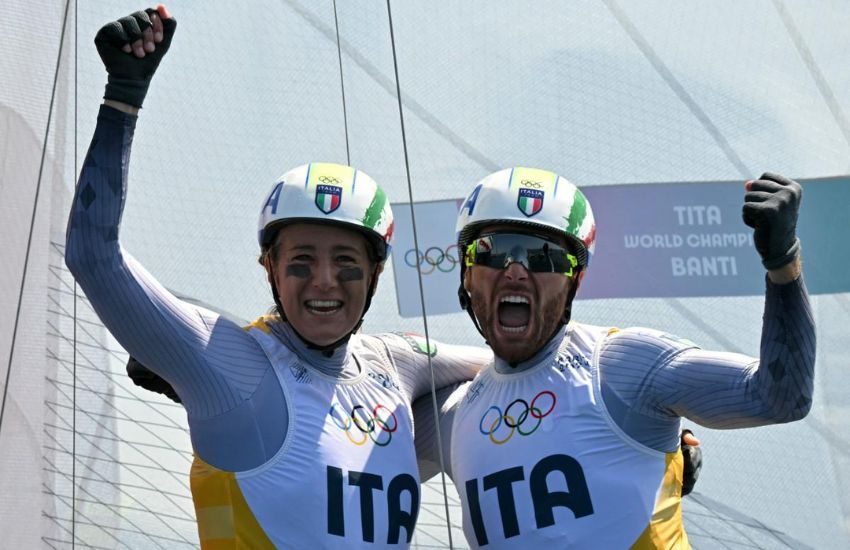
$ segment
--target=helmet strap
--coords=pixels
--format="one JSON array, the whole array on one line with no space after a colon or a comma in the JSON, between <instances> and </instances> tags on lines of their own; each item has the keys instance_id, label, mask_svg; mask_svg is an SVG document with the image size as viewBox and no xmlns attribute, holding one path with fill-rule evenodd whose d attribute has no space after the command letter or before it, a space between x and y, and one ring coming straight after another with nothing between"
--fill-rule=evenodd
<instances>
[{"instance_id":1,"label":"helmet strap","mask_svg":"<svg viewBox=\"0 0 850 550\"><path fill-rule=\"evenodd\" d=\"M485 339L485 343L488 343L486 336L481 328L473 309L471 298L464 286L465 268L462 260L461 263L461 282L458 289L458 296L461 307L467 312L473 322L474 325L478 331Z\"/></svg>"}]
</instances>

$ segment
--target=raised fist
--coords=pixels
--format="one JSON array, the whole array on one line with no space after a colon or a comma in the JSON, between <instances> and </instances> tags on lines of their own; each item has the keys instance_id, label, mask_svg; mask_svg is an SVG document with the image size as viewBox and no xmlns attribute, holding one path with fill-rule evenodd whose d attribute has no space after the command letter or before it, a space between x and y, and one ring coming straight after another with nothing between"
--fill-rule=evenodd
<instances>
[{"instance_id":1,"label":"raised fist","mask_svg":"<svg viewBox=\"0 0 850 550\"><path fill-rule=\"evenodd\" d=\"M176 21L168 12L164 5L160 4L156 9L152 8L135 13L104 25L98 32L95 38L95 44L109 76L104 98L121 102L137 107L141 107L151 79L164 55L168 51L176 26Z\"/></svg>"},{"instance_id":2,"label":"raised fist","mask_svg":"<svg viewBox=\"0 0 850 550\"><path fill-rule=\"evenodd\" d=\"M781 268L794 260L799 250L799 241L796 236L796 226L803 188L797 182L774 173L764 173L759 180L747 181L743 213L743 222L754 229L754 244L761 257L764 267L769 270Z\"/></svg>"}]
</instances>

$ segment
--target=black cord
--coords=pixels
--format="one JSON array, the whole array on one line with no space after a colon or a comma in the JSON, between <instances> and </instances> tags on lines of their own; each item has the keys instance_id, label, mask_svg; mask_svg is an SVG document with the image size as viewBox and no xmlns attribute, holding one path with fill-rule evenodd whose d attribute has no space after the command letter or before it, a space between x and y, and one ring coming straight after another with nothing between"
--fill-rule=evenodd
<instances>
[{"instance_id":1,"label":"black cord","mask_svg":"<svg viewBox=\"0 0 850 550\"><path fill-rule=\"evenodd\" d=\"M71 505L71 527L72 549L75 549L76 536L75 532L76 522L76 448L77 378L77 297L78 289L76 279L73 280L73 348L72 371L73 382L72 391L72 465L71 480L72 484ZM78 2L75 0L74 21L75 26L74 39L74 176L78 175L78 134L77 130L78 110Z\"/></svg>"},{"instance_id":2,"label":"black cord","mask_svg":"<svg viewBox=\"0 0 850 550\"><path fill-rule=\"evenodd\" d=\"M397 58L392 17L391 13L390 0L387 0L387 8L395 79L399 113L409 199L411 217L413 229L414 248L419 250L414 208L414 204L405 128ZM440 467L448 536L449 547L453 549L450 517L446 486L446 479L439 419L439 413L436 395L436 386L431 355L428 353L428 363L431 376L431 391ZM424 289L421 270L417 270L420 299L422 310L424 330L427 349L430 349L430 340L425 306Z\"/></svg>"},{"instance_id":3,"label":"black cord","mask_svg":"<svg viewBox=\"0 0 850 550\"><path fill-rule=\"evenodd\" d=\"M338 53L340 79L342 102L344 126L346 151L346 161L349 166L351 165L350 151L349 146L349 137L347 121L347 113L344 87L343 66L341 52L338 17L336 0L333 0L334 16L336 35L336 41Z\"/></svg>"}]
</instances>

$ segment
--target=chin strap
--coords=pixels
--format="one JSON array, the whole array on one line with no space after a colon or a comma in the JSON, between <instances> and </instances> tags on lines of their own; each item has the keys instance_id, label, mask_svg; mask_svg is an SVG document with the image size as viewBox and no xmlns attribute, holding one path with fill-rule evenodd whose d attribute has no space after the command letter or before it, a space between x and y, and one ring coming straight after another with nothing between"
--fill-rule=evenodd
<instances>
[{"instance_id":1,"label":"chin strap","mask_svg":"<svg viewBox=\"0 0 850 550\"><path fill-rule=\"evenodd\" d=\"M458 290L458 297L462 309L466 311L472 320L474 325L478 331L485 339L485 343L489 344L485 335L478 322L472 306L470 295L466 292L462 281ZM460 278L463 282L463 273Z\"/></svg>"}]
</instances>

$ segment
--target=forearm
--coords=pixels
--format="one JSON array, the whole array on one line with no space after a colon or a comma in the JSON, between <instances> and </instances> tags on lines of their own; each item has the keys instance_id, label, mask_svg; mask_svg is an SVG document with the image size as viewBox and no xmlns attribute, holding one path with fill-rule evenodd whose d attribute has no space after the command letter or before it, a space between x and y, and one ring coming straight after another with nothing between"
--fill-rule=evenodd
<instances>
[{"instance_id":1,"label":"forearm","mask_svg":"<svg viewBox=\"0 0 850 550\"><path fill-rule=\"evenodd\" d=\"M816 355L816 339L815 324L807 291L803 280L798 271L796 276L789 282L778 284L769 280L767 286L760 355L760 366L753 379L763 402L783 421L797 420L804 417L811 408L814 383L814 367Z\"/></svg>"},{"instance_id":2,"label":"forearm","mask_svg":"<svg viewBox=\"0 0 850 550\"><path fill-rule=\"evenodd\" d=\"M420 475L420 479L423 483L440 472L442 467L447 475L451 478L451 439L453 420L457 405L465 394L465 387L468 383L451 385L438 390L435 396L427 395L420 398L413 403L415 434L415 445ZM443 459L440 461L440 449L443 453ZM434 402L436 398L436 419Z\"/></svg>"},{"instance_id":3,"label":"forearm","mask_svg":"<svg viewBox=\"0 0 850 550\"><path fill-rule=\"evenodd\" d=\"M124 204L128 167L136 117L125 114L106 106L101 106L94 135L82 168L72 205L66 237L65 261L76 278L85 277L85 267L95 261L113 262L120 258L118 232Z\"/></svg>"}]
</instances>

